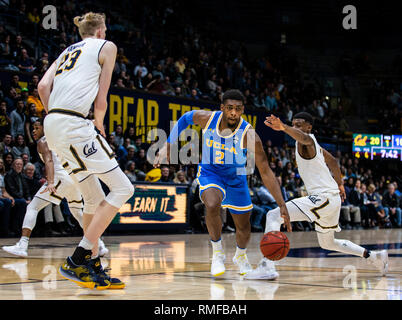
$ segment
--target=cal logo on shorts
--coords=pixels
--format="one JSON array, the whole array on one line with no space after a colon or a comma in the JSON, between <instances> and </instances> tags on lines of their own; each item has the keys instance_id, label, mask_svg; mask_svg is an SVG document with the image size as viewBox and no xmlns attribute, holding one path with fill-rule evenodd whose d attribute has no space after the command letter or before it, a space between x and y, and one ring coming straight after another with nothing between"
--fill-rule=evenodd
<instances>
[{"instance_id":1,"label":"cal logo on shorts","mask_svg":"<svg viewBox=\"0 0 402 320\"><path fill-rule=\"evenodd\" d=\"M86 157L87 158L92 155L96 153L97 151L97 149L95 147L95 142L92 142L91 146L88 145L90 144L86 144L83 149L83 152Z\"/></svg>"}]
</instances>

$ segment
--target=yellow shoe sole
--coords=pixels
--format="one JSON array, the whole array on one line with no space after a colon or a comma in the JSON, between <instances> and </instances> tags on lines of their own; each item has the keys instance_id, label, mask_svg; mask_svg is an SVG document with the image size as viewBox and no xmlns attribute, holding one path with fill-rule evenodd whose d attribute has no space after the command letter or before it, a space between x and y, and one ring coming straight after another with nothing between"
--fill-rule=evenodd
<instances>
[{"instance_id":1,"label":"yellow shoe sole","mask_svg":"<svg viewBox=\"0 0 402 320\"><path fill-rule=\"evenodd\" d=\"M125 288L125 284L123 283L121 284L112 284L107 288L110 290L124 289Z\"/></svg>"},{"instance_id":2,"label":"yellow shoe sole","mask_svg":"<svg viewBox=\"0 0 402 320\"><path fill-rule=\"evenodd\" d=\"M110 282L108 286L95 286L95 282L81 282L74 280L68 278L62 275L60 276L72 282L73 282L79 286L83 288L88 288L94 290L92 289L99 290L104 290L108 289L111 285Z\"/></svg>"},{"instance_id":3,"label":"yellow shoe sole","mask_svg":"<svg viewBox=\"0 0 402 320\"><path fill-rule=\"evenodd\" d=\"M212 275L215 277L217 277L222 275L226 272L224 270L223 272L216 274Z\"/></svg>"}]
</instances>

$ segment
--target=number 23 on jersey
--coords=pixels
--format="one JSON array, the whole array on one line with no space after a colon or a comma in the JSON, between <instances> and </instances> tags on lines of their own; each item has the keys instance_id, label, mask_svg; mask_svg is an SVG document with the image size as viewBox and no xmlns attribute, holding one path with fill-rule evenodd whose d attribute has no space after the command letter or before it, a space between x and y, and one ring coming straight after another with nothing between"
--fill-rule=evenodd
<instances>
[{"instance_id":1,"label":"number 23 on jersey","mask_svg":"<svg viewBox=\"0 0 402 320\"><path fill-rule=\"evenodd\" d=\"M55 74L56 76L60 74L64 71L67 71L73 69L82 51L81 50L77 50L71 53L67 53L64 57L57 70ZM63 67L64 65L64 69Z\"/></svg>"}]
</instances>

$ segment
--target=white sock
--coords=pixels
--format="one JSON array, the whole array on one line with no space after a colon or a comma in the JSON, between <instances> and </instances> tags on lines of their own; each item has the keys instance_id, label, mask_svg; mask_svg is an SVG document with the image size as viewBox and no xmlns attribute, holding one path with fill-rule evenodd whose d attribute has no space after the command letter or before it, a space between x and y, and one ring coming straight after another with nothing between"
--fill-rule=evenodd
<instances>
[{"instance_id":1,"label":"white sock","mask_svg":"<svg viewBox=\"0 0 402 320\"><path fill-rule=\"evenodd\" d=\"M93 244L84 236L80 242L78 246L79 246L85 249L86 250L92 250L94 246L94 244Z\"/></svg>"},{"instance_id":2,"label":"white sock","mask_svg":"<svg viewBox=\"0 0 402 320\"><path fill-rule=\"evenodd\" d=\"M215 241L211 240L212 247L213 249L213 253L217 252L218 251L223 252L222 243L221 239L217 240L219 241Z\"/></svg>"},{"instance_id":3,"label":"white sock","mask_svg":"<svg viewBox=\"0 0 402 320\"><path fill-rule=\"evenodd\" d=\"M25 249L29 248L28 247L29 241L29 237L23 236L20 239L19 244L20 242L21 247L23 247Z\"/></svg>"},{"instance_id":4,"label":"white sock","mask_svg":"<svg viewBox=\"0 0 402 320\"><path fill-rule=\"evenodd\" d=\"M237 246L236 249L235 257L236 257L246 254L247 248L241 248Z\"/></svg>"}]
</instances>

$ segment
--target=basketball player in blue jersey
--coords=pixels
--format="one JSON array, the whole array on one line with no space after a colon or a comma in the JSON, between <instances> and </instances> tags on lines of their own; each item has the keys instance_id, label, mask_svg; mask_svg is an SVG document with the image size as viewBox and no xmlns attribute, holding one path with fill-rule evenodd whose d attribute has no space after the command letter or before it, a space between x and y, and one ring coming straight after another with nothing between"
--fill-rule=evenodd
<instances>
[{"instance_id":1,"label":"basketball player in blue jersey","mask_svg":"<svg viewBox=\"0 0 402 320\"><path fill-rule=\"evenodd\" d=\"M250 213L253 207L250 196L246 178L246 169L247 151L254 155L256 164L264 183L276 200L288 231L291 231L288 212L277 181L268 164L261 140L249 123L243 120L245 98L239 90L228 90L222 97L221 111L216 112L196 110L187 113L182 116L172 130L167 142L156 157L154 165L159 166L164 158L169 162L170 156L170 144L175 143L182 131L192 124L197 124L203 128L202 160L198 167L197 179L200 189L200 197L206 208L206 222L213 250L211 273L214 277L221 275L226 271L224 263L225 257L221 239L222 223L220 215L221 207L227 208L232 215L236 228L236 236L237 248L233 261L239 268L240 275L253 270L246 256L246 248L251 234Z\"/></svg>"}]
</instances>

